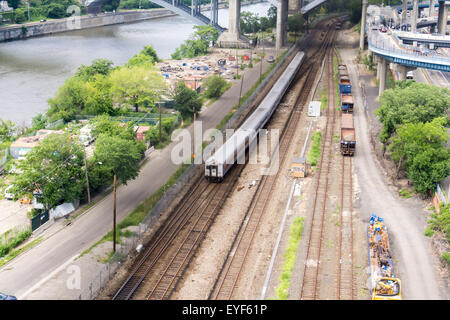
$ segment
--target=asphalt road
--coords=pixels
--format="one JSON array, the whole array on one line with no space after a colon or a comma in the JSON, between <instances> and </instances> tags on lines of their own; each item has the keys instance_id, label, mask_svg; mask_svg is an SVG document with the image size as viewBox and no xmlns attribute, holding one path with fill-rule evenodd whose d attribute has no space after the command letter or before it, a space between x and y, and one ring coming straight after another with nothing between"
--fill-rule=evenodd
<instances>
[{"instance_id":1,"label":"asphalt road","mask_svg":"<svg viewBox=\"0 0 450 320\"><path fill-rule=\"evenodd\" d=\"M48 275L70 259L80 254L101 238L112 229L113 195L109 194L101 201L67 226L60 229L56 232L51 228L43 234L44 240L37 246L0 268L0 291L20 297ZM158 190L179 167L171 161L171 150L178 142L173 142L162 150L158 150L152 153L137 178L126 185L121 185L117 192L117 222L121 221L138 205L149 196ZM203 131L209 128L214 128L225 116L238 101L240 88L240 81L236 81L234 85L218 100L203 111L197 120L202 121ZM247 71L244 78L242 94L248 91L259 76L259 62L254 68ZM264 60L263 67L263 72L268 68L268 63ZM58 299L57 291L53 299ZM192 124L188 129L192 132Z\"/></svg>"},{"instance_id":2,"label":"asphalt road","mask_svg":"<svg viewBox=\"0 0 450 320\"><path fill-rule=\"evenodd\" d=\"M353 85L352 92L355 97L355 126L357 134L357 150L355 156L355 169L359 183L359 204L354 206L359 210L363 220L368 223L371 214L374 213L384 218L389 231L395 267L398 276L402 282L402 293L404 299L447 299L447 290L439 281L436 270L437 260L431 250L430 239L424 236L424 230L426 226L426 212L423 207L423 201L412 199L404 199L398 196L394 189L390 187L384 174L377 161L371 146L369 134L369 121L376 121L373 113L378 106L377 98L378 88L371 85L371 76L362 76L357 82L356 66L350 62L356 54L356 50L350 53L346 50L342 50L343 59L347 63ZM362 102L361 90L359 86L360 81L365 84L368 104L368 108L365 112Z\"/></svg>"}]
</instances>

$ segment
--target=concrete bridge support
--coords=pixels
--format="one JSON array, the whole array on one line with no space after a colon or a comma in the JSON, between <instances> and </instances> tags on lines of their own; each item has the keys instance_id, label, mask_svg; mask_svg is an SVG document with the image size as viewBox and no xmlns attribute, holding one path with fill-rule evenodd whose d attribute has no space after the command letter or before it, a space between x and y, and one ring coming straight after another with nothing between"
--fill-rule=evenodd
<instances>
[{"instance_id":1,"label":"concrete bridge support","mask_svg":"<svg viewBox=\"0 0 450 320\"><path fill-rule=\"evenodd\" d=\"M287 26L288 8L289 0L279 0L278 3L277 10L277 14L276 37L276 50L279 50L286 45L287 33Z\"/></svg>"},{"instance_id":2,"label":"concrete bridge support","mask_svg":"<svg viewBox=\"0 0 450 320\"><path fill-rule=\"evenodd\" d=\"M411 15L411 32L416 32L417 30L417 21L419 13L418 0L413 0L413 11Z\"/></svg>"},{"instance_id":3,"label":"concrete bridge support","mask_svg":"<svg viewBox=\"0 0 450 320\"><path fill-rule=\"evenodd\" d=\"M244 48L249 47L248 41L245 37L241 36L240 29L240 18L241 0L229 0L229 23L228 30L224 32L219 36L218 43L218 47L237 48Z\"/></svg>"},{"instance_id":4,"label":"concrete bridge support","mask_svg":"<svg viewBox=\"0 0 450 320\"><path fill-rule=\"evenodd\" d=\"M408 1L407 0L403 0L402 7L402 11L401 18L402 24L406 22L406 18L407 4Z\"/></svg>"},{"instance_id":5,"label":"concrete bridge support","mask_svg":"<svg viewBox=\"0 0 450 320\"><path fill-rule=\"evenodd\" d=\"M434 10L435 0L430 0L429 3L429 11L428 16L432 18L434 17Z\"/></svg>"},{"instance_id":6,"label":"concrete bridge support","mask_svg":"<svg viewBox=\"0 0 450 320\"><path fill-rule=\"evenodd\" d=\"M445 35L446 31L448 15L448 5L443 1L439 1L439 5L438 20L437 25L439 34Z\"/></svg>"},{"instance_id":7,"label":"concrete bridge support","mask_svg":"<svg viewBox=\"0 0 450 320\"><path fill-rule=\"evenodd\" d=\"M363 0L362 3L362 10L360 34L360 46L359 44L360 50L364 50L365 29L366 24L367 8L368 4L368 0Z\"/></svg>"},{"instance_id":8,"label":"concrete bridge support","mask_svg":"<svg viewBox=\"0 0 450 320\"><path fill-rule=\"evenodd\" d=\"M388 64L386 60L380 57L379 56L377 71L377 76L379 80L379 96L383 93L386 88L386 76L387 66Z\"/></svg>"}]
</instances>

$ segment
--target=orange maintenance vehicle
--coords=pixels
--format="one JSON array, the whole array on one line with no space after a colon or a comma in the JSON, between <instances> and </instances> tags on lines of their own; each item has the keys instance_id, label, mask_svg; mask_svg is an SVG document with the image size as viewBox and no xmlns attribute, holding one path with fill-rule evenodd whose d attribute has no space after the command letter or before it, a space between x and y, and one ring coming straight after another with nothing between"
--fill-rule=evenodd
<instances>
[{"instance_id":1,"label":"orange maintenance vehicle","mask_svg":"<svg viewBox=\"0 0 450 320\"><path fill-rule=\"evenodd\" d=\"M394 267L387 228L384 224L382 218L372 214L367 231L369 261L371 276L371 288L372 300L401 300L401 283L400 279L396 278L394 271Z\"/></svg>"}]
</instances>

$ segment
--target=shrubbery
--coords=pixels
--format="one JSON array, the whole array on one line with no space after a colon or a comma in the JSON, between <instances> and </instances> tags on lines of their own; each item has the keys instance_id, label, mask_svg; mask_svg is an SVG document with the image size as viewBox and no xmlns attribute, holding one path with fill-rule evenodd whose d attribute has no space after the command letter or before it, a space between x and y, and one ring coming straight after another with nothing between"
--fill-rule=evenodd
<instances>
[{"instance_id":1,"label":"shrubbery","mask_svg":"<svg viewBox=\"0 0 450 320\"><path fill-rule=\"evenodd\" d=\"M205 88L204 95L208 98L217 98L221 96L229 87L231 84L219 76L218 75L214 75L207 78L204 84Z\"/></svg>"}]
</instances>

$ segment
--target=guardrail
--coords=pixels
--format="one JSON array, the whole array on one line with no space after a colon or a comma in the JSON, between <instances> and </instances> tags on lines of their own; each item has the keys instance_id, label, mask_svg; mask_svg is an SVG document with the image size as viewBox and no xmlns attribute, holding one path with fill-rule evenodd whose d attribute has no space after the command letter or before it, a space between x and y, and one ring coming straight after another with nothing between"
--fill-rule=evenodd
<instances>
[{"instance_id":1,"label":"guardrail","mask_svg":"<svg viewBox=\"0 0 450 320\"><path fill-rule=\"evenodd\" d=\"M446 57L429 50L425 51L412 46L404 46L406 49L397 48L391 44L387 44L383 41L379 41L374 36L368 36L368 44L369 50L377 54L390 58L395 62L403 64L413 65L419 67L430 68L445 71L450 71L450 57Z\"/></svg>"}]
</instances>

